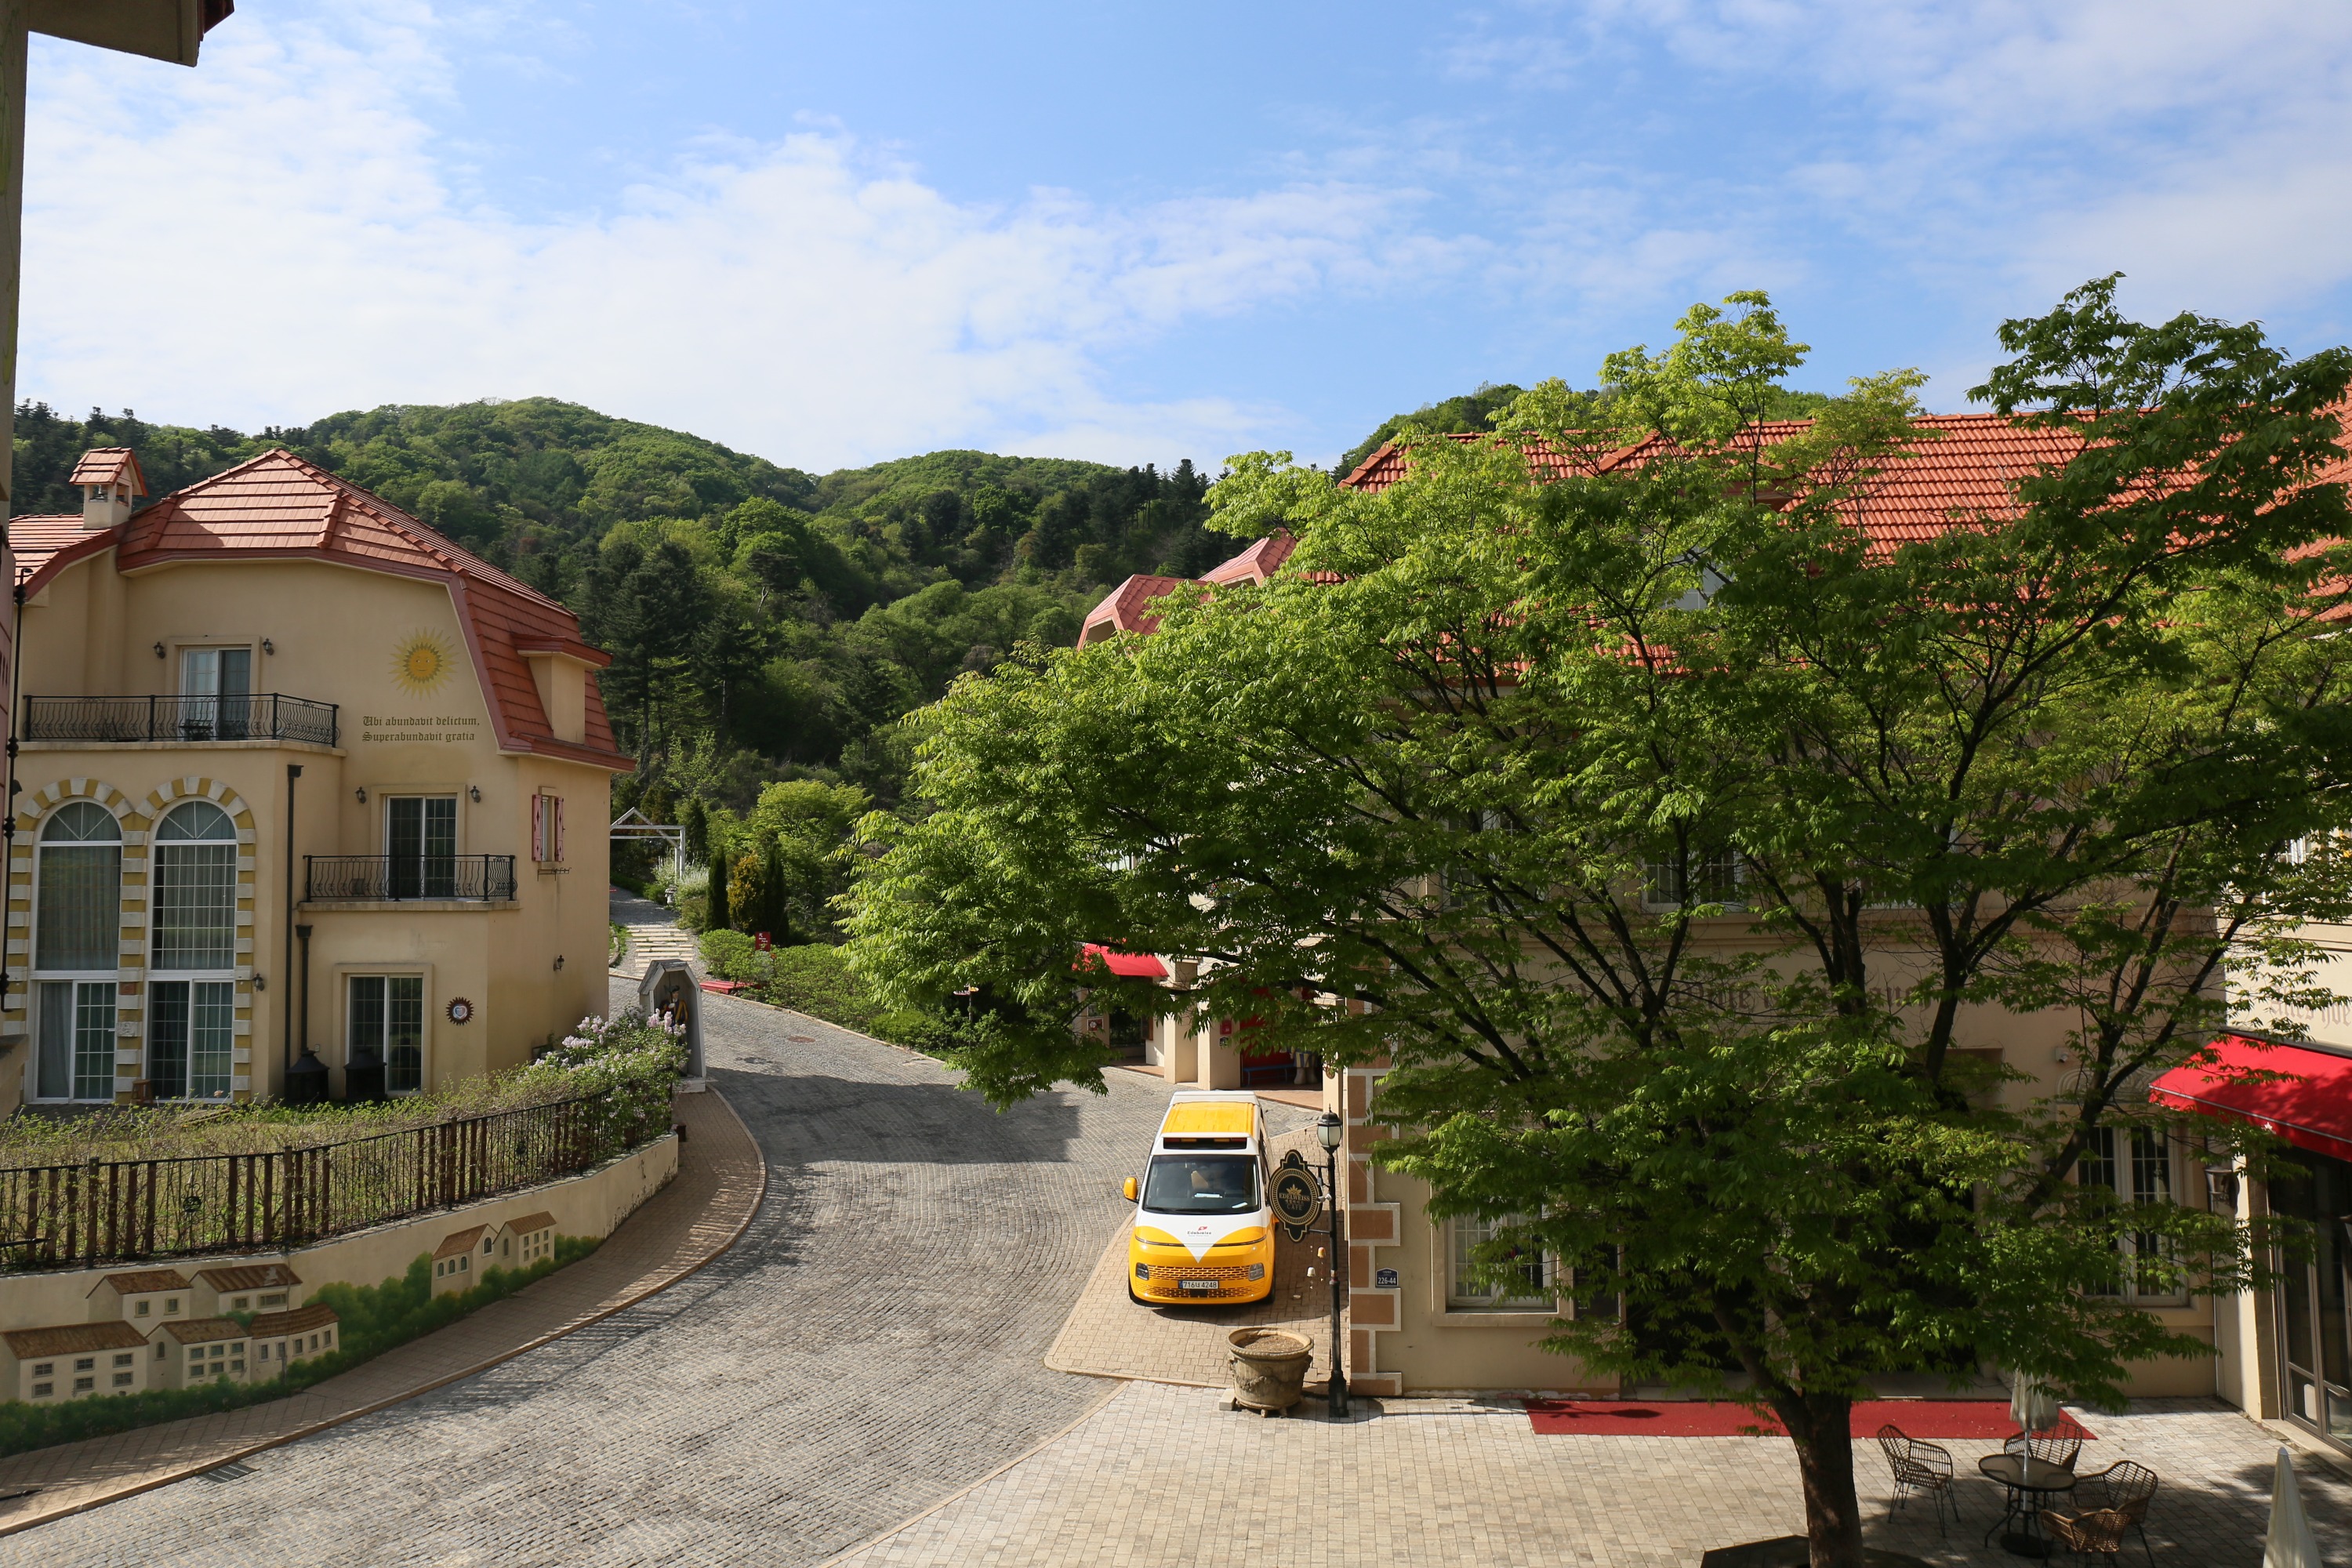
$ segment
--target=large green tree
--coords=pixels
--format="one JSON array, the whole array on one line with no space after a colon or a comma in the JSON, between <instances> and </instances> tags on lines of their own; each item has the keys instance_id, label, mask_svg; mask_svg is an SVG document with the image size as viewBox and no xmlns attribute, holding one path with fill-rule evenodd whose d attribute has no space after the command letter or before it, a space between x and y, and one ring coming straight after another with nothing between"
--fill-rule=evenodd
<instances>
[{"instance_id":1,"label":"large green tree","mask_svg":"<svg viewBox=\"0 0 2352 1568\"><path fill-rule=\"evenodd\" d=\"M2221 1018L2224 962L2249 1006L2319 1001L2294 922L2346 911L2331 837L2352 812L2343 612L2340 406L2352 355L2284 356L2254 329L2189 316L2148 327L2121 318L2108 279L2001 334L2011 356L1975 395L2038 437L1981 507L1922 530L1873 528L1882 479L1939 438L1911 421L1907 373L1863 381L1793 439L1760 442L1749 417L1801 355L1760 295L1693 311L1670 351L1612 357L1599 407L1553 383L1516 401L1493 441L1422 440L1402 484L1366 496L1266 456L1240 459L1212 498L1229 530L1296 531L1295 569L1267 585L1172 601L1157 636L1021 658L959 684L921 720L919 820L877 820L852 918L854 964L901 1004L976 984L992 1009L970 1056L976 1083L999 1101L1099 1076L1099 1052L1073 1031L1072 963L1084 940L1206 959L1189 994L1089 973L1133 1014L1183 1005L1253 1015L1338 1063L1383 1062L1379 1159L1429 1184L1432 1210L1501 1222L1486 1260L1500 1272L1539 1247L1589 1302L1546 1342L1597 1369L1725 1391L1776 1415L1796 1446L1815 1564L1860 1563L1850 1407L1877 1377L2002 1364L2086 1398L2114 1398L2126 1362L2201 1352L2134 1298L2242 1284L2251 1241L2231 1219L2116 1179L2175 1133L2144 1093L2148 1075L2193 1058ZM2064 1037L2080 1062L2056 1094L1986 1058L2016 1016Z\"/></svg>"}]
</instances>

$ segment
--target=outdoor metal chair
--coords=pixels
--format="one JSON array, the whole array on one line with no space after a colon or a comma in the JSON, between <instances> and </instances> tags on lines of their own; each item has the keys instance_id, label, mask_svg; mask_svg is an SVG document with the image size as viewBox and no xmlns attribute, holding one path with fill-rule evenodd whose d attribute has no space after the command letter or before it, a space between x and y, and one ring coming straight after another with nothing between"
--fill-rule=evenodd
<instances>
[{"instance_id":1,"label":"outdoor metal chair","mask_svg":"<svg viewBox=\"0 0 2352 1568\"><path fill-rule=\"evenodd\" d=\"M2035 1433L2018 1433L2004 1440L2004 1451L2014 1456L2028 1458L2070 1470L2074 1468L2082 1441L2080 1431L2070 1420Z\"/></svg>"},{"instance_id":2,"label":"outdoor metal chair","mask_svg":"<svg viewBox=\"0 0 2352 1568\"><path fill-rule=\"evenodd\" d=\"M2122 1542L2130 1527L2127 1518L2116 1510L2102 1510L2072 1516L2043 1509L2040 1516L2053 1552L2062 1550L2079 1557L2093 1557L2113 1562L2119 1559Z\"/></svg>"},{"instance_id":3,"label":"outdoor metal chair","mask_svg":"<svg viewBox=\"0 0 2352 1568\"><path fill-rule=\"evenodd\" d=\"M2073 1547L2079 1553L2119 1553L2125 1532L2137 1532L2152 1568L2156 1560L2145 1531L2145 1518L2160 1480L2156 1472L2140 1463L2124 1460L2082 1480L2074 1496L2100 1506L2095 1510L2078 1517L2070 1526L2088 1540L2109 1541L2109 1544Z\"/></svg>"},{"instance_id":4,"label":"outdoor metal chair","mask_svg":"<svg viewBox=\"0 0 2352 1568\"><path fill-rule=\"evenodd\" d=\"M1943 1511L1948 1504L1954 1521L1959 1518L1958 1495L1955 1488L1952 1460L1949 1452L1940 1446L1910 1438L1892 1424L1882 1426L1875 1436L1892 1470L1895 1490L1889 1515L1902 1509L1913 1494L1927 1496L1935 1511L1940 1535L1948 1533Z\"/></svg>"}]
</instances>

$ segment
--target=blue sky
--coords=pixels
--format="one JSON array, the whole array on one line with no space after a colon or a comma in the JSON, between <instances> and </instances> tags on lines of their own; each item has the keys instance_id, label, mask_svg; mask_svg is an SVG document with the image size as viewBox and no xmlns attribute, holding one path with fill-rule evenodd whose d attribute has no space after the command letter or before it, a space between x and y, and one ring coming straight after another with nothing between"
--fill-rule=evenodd
<instances>
[{"instance_id":1,"label":"blue sky","mask_svg":"<svg viewBox=\"0 0 2352 1568\"><path fill-rule=\"evenodd\" d=\"M1271 446L1325 464L1386 415L1489 381L1589 380L1609 349L1664 340L1683 306L1743 287L1769 288L1814 353L1801 385L1907 364L1930 372L1930 405L1956 409L1995 353L1994 328L2096 273L2124 269L2130 309L2260 318L2300 350L2352 334L2352 7L2295 4L1646 0L1646 4L971 5L247 0L191 71L37 39L28 152L23 392L68 408L134 406L146 418L257 427L375 404L553 394L818 470L948 446L1161 463Z\"/></svg>"}]
</instances>

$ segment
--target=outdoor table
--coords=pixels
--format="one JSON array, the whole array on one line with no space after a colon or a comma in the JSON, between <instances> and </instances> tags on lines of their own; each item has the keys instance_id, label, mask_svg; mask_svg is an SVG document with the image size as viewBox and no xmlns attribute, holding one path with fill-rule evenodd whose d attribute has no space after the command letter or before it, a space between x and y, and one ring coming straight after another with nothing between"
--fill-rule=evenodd
<instances>
[{"instance_id":1,"label":"outdoor table","mask_svg":"<svg viewBox=\"0 0 2352 1568\"><path fill-rule=\"evenodd\" d=\"M2001 1545L2013 1555L2047 1559L2052 1550L2039 1515L2046 1499L2073 1491L2079 1479L2071 1468L2023 1456L2007 1453L1980 1458L1979 1472L2005 1487L2007 1501L2002 1516L1987 1532L1986 1541L2013 1520L2021 1521L2022 1530L2009 1530L2001 1535Z\"/></svg>"}]
</instances>

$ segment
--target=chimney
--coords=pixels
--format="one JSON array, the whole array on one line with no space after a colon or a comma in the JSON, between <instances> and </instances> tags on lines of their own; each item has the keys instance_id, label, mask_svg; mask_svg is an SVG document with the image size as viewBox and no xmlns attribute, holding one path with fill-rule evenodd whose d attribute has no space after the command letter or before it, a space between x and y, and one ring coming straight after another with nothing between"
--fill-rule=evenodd
<instances>
[{"instance_id":1,"label":"chimney","mask_svg":"<svg viewBox=\"0 0 2352 1568\"><path fill-rule=\"evenodd\" d=\"M82 489L84 531L99 531L113 527L129 519L135 499L148 494L143 476L131 447L93 448L80 458L68 481Z\"/></svg>"}]
</instances>

